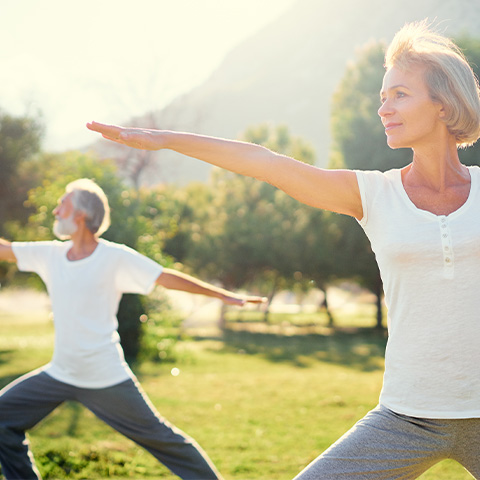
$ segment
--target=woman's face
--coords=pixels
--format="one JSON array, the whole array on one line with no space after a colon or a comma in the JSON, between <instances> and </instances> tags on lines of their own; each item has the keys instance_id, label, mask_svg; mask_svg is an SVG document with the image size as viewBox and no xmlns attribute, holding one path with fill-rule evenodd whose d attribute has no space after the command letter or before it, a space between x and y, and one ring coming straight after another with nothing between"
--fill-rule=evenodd
<instances>
[{"instance_id":1,"label":"woman's face","mask_svg":"<svg viewBox=\"0 0 480 480\"><path fill-rule=\"evenodd\" d=\"M380 95L382 104L378 111L385 129L388 145L392 148L417 148L434 143L438 144L439 135L444 135L447 130L445 124L442 120L444 113L443 106L439 103L432 101L426 84L424 80L424 69L418 65L406 70L402 70L396 67L390 68L385 74Z\"/></svg>"}]
</instances>

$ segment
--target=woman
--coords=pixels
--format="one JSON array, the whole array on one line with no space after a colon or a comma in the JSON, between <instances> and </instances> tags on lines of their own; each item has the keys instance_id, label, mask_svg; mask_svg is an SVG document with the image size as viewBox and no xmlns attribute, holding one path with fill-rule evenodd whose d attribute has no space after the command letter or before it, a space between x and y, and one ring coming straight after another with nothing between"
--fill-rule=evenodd
<instances>
[{"instance_id":1,"label":"woman","mask_svg":"<svg viewBox=\"0 0 480 480\"><path fill-rule=\"evenodd\" d=\"M340 170L325 170L304 164L255 145L175 132L135 129L92 123L87 126L107 138L132 147L152 150L168 148L235 172L269 182L305 204L355 217L363 227L372 244L382 276L389 313L389 331L384 382L378 406L303 471L296 479L414 479L443 458L454 458L480 480L480 348L480 296L477 285L480 266L480 168L461 165L457 148L473 144L480 137L480 105L478 84L470 67L458 49L451 41L429 29L425 22L407 25L399 31L387 51L379 112L390 148L412 148L412 162L404 168L383 173Z\"/></svg>"}]
</instances>

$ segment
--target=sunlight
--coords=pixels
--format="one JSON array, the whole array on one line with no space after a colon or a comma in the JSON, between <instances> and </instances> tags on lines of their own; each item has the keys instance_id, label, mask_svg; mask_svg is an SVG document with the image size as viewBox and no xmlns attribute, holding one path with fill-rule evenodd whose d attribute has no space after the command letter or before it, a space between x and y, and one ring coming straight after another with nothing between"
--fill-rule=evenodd
<instances>
[{"instance_id":1,"label":"sunlight","mask_svg":"<svg viewBox=\"0 0 480 480\"><path fill-rule=\"evenodd\" d=\"M181 0L140 0L134 3L115 0L96 1L88 0L74 4L60 0L26 0L22 2L9 2L3 6L0 18L0 57L2 61L0 103L1 108L13 114L22 114L27 110L40 110L47 121L46 147L53 150L80 147L91 139L84 127L85 122L95 116L118 122L153 109L159 109L175 97L190 90L207 79L231 49L277 18L293 4L295 0L244 0L240 2Z\"/></svg>"}]
</instances>

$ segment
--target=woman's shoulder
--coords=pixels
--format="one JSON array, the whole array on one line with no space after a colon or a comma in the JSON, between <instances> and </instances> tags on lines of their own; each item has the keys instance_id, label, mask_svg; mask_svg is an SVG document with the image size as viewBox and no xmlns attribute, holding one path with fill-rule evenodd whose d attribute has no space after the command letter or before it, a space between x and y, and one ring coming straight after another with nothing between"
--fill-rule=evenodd
<instances>
[{"instance_id":1,"label":"woman's shoulder","mask_svg":"<svg viewBox=\"0 0 480 480\"><path fill-rule=\"evenodd\" d=\"M391 169L386 171L374 170L358 170L356 171L359 182L361 181L368 185L386 186L389 184L394 184L401 180L401 169Z\"/></svg>"},{"instance_id":2,"label":"woman's shoulder","mask_svg":"<svg viewBox=\"0 0 480 480\"><path fill-rule=\"evenodd\" d=\"M472 174L476 176L480 175L480 166L476 165L472 165L468 166L467 164L467 167L471 175L473 175Z\"/></svg>"}]
</instances>

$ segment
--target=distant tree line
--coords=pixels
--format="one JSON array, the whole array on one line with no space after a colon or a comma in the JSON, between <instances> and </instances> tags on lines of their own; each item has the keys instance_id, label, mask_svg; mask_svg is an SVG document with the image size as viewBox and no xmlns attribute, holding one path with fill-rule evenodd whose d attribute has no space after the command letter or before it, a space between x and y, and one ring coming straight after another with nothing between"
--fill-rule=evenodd
<instances>
[{"instance_id":1,"label":"distant tree line","mask_svg":"<svg viewBox=\"0 0 480 480\"><path fill-rule=\"evenodd\" d=\"M321 308L326 308L332 326L335 321L328 305L327 287L341 280L354 281L371 291L377 298L376 326L383 326L381 302L383 292L381 279L369 243L355 219L305 206L270 185L253 179L214 169L208 183L192 183L184 187L167 185L150 188L129 185L124 181L115 160L100 160L91 154L72 152L57 154L42 152L41 145L43 126L40 118L14 117L0 111L0 235L15 240L40 240L52 238L53 210L67 183L79 177L93 178L105 190L112 208L112 225L105 235L107 239L129 245L166 266L172 265L233 290L253 290L268 296L270 301L280 289L301 288L304 292L314 287L326 293ZM404 166L411 161L411 152L405 149L393 151L388 148L382 126L377 114L383 71L384 44L374 43L359 51L357 60L348 67L332 99L331 125L333 142L329 163L330 168L371 169L385 170ZM259 125L246 130L243 140L258 143L307 163L315 164L315 152L304 140L291 134L286 126ZM137 356L140 334L139 317L148 313L149 306L138 296L128 296L123 302L119 313L125 339L132 344L125 349L131 358ZM465 37L457 40L473 65L480 65L480 40ZM461 152L461 159L468 165L480 164L479 145ZM12 280L15 268L0 264L0 282ZM268 307L264 316L268 322Z\"/></svg>"}]
</instances>

